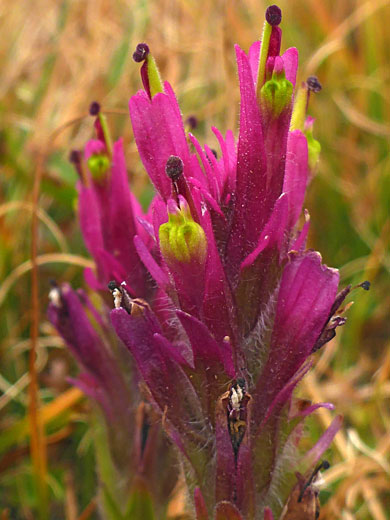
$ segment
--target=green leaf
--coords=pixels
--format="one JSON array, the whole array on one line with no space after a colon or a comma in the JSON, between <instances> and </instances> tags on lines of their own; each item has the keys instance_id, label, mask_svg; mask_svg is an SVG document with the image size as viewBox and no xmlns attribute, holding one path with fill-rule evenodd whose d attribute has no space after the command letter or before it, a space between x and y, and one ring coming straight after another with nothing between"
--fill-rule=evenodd
<instances>
[{"instance_id":1,"label":"green leaf","mask_svg":"<svg viewBox=\"0 0 390 520\"><path fill-rule=\"evenodd\" d=\"M133 488L130 499L126 514L125 516L126 520L138 519L147 520L155 520L154 510L152 497L142 481L138 480Z\"/></svg>"},{"instance_id":2,"label":"green leaf","mask_svg":"<svg viewBox=\"0 0 390 520\"><path fill-rule=\"evenodd\" d=\"M103 509L105 513L105 518L108 520L125 520L126 516L123 515L115 501L106 486L102 486L101 493L101 498ZM138 518L137 516L133 518ZM141 518L143 517L138 517Z\"/></svg>"},{"instance_id":3,"label":"green leaf","mask_svg":"<svg viewBox=\"0 0 390 520\"><path fill-rule=\"evenodd\" d=\"M113 57L108 74L108 78L107 79L109 87L112 88L117 84L123 72L126 61L129 59L129 42L127 37L119 46L116 50Z\"/></svg>"}]
</instances>

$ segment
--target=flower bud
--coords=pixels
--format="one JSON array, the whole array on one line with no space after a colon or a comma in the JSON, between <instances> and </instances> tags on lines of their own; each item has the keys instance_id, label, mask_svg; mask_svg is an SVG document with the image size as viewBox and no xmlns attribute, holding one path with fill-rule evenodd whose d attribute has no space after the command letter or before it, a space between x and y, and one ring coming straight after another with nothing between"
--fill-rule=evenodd
<instances>
[{"instance_id":1,"label":"flower bud","mask_svg":"<svg viewBox=\"0 0 390 520\"><path fill-rule=\"evenodd\" d=\"M317 164L321 150L321 146L320 142L313 137L313 127L314 119L309 116L305 122L304 129L304 133L307 139L308 149L308 164L311 171L313 171Z\"/></svg>"},{"instance_id":2,"label":"flower bud","mask_svg":"<svg viewBox=\"0 0 390 520\"><path fill-rule=\"evenodd\" d=\"M174 200L169 200L167 206L169 218L168 222L160 226L159 231L160 249L163 256L168 264L174 264L178 262L187 264L194 262L199 265L203 265L206 259L207 247L207 240L203 228L197 223L193 219L187 203L183 197L179 195L179 202L180 206L179 208Z\"/></svg>"},{"instance_id":3,"label":"flower bud","mask_svg":"<svg viewBox=\"0 0 390 520\"><path fill-rule=\"evenodd\" d=\"M87 164L93 178L98 181L102 179L110 166L110 162L109 158L106 154L102 153L103 154L94 154L89 157Z\"/></svg>"},{"instance_id":4,"label":"flower bud","mask_svg":"<svg viewBox=\"0 0 390 520\"><path fill-rule=\"evenodd\" d=\"M274 70L271 79L265 82L260 92L261 105L274 117L278 117L289 104L290 104L293 90L293 86L291 82L286 79L282 59L278 57L275 60Z\"/></svg>"}]
</instances>

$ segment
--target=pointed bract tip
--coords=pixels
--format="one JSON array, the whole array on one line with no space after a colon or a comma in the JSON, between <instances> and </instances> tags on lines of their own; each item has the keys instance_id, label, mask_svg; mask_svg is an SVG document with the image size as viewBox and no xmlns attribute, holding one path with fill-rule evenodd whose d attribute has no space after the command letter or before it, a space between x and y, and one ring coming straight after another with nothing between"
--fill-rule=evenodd
<instances>
[{"instance_id":1,"label":"pointed bract tip","mask_svg":"<svg viewBox=\"0 0 390 520\"><path fill-rule=\"evenodd\" d=\"M170 156L167 162L165 167L165 171L168 177L173 181L177 181L181 176L183 174L184 166L182 159L180 157L171 155L173 156Z\"/></svg>"},{"instance_id":2,"label":"pointed bract tip","mask_svg":"<svg viewBox=\"0 0 390 520\"><path fill-rule=\"evenodd\" d=\"M149 47L146 43L139 43L136 48L134 52L132 57L135 62L140 63L145 60L149 53L150 52Z\"/></svg>"},{"instance_id":3,"label":"pointed bract tip","mask_svg":"<svg viewBox=\"0 0 390 520\"><path fill-rule=\"evenodd\" d=\"M272 5L267 8L265 18L266 16L266 21L272 26L277 26L281 23L282 17L282 13L280 8L276 5Z\"/></svg>"},{"instance_id":4,"label":"pointed bract tip","mask_svg":"<svg viewBox=\"0 0 390 520\"><path fill-rule=\"evenodd\" d=\"M315 93L317 93L321 91L322 90L322 86L317 77L315 76L309 76L306 81L307 86L309 90Z\"/></svg>"},{"instance_id":5,"label":"pointed bract tip","mask_svg":"<svg viewBox=\"0 0 390 520\"><path fill-rule=\"evenodd\" d=\"M95 101L91 103L89 109L89 114L92 116L96 116L99 114L100 110L100 104L97 102Z\"/></svg>"}]
</instances>

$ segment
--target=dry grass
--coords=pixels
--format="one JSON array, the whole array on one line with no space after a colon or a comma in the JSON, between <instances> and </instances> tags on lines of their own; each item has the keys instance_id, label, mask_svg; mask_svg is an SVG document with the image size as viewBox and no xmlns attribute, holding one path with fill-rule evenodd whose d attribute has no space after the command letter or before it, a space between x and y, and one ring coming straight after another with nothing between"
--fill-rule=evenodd
<instances>
[{"instance_id":1,"label":"dry grass","mask_svg":"<svg viewBox=\"0 0 390 520\"><path fill-rule=\"evenodd\" d=\"M133 140L127 112L127 100L140 86L139 75L129 55L138 42L147 40L160 66L162 75L174 85L185 117L195 113L199 120L198 137L213 142L212 123L224 130L237 124L238 93L233 47L237 41L244 49L259 36L265 3L258 0L148 0L62 0L13 1L0 0L2 79L0 89L2 171L0 181L0 323L1 389L0 404L0 510L3 518L35 518L37 501L27 449L30 443L43 502L48 482L53 514L72 520L94 515L93 482L80 484L80 469L72 470L72 457L77 449L83 470L93 475L84 406L49 379L59 359L68 371L69 361L44 318L48 280L54 277L81 283L81 268L89 264L74 218L75 177L66 160L69 149L81 147L91 133L91 121L85 116L91 100L101 101L114 135L124 134L130 176L136 193L145 194L146 179ZM331 401L345 418L344 427L336 439L331 454L332 467L326 474L321 518L340 520L390 519L389 460L390 430L389 280L390 180L388 151L389 117L390 6L387 0L322 0L282 0L284 48L296 44L301 54L301 78L315 71L325 88L312 103L311 112L317 119L315 134L324 147L319 172L310 189L307 205L312 216L311 246L322 251L326 263L340 267L343 283L370 279L374 287L369 294L354 293L355 304L349 312L349 322L335 340L320 353L316 368L307 379L301 393L316 401ZM312 422L308 444L330 421L330 411L322 410ZM50 401L53 413L42 428L42 415ZM66 442L68 458L55 461ZM33 428L22 431L28 414ZM45 444L48 451L48 471L45 466Z\"/></svg>"}]
</instances>

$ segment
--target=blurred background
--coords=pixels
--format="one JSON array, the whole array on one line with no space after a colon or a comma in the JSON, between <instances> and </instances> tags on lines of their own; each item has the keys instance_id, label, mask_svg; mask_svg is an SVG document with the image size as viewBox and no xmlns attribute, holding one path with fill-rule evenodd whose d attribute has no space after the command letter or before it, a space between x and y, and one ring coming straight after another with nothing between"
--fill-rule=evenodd
<instances>
[{"instance_id":1,"label":"blurred background","mask_svg":"<svg viewBox=\"0 0 390 520\"><path fill-rule=\"evenodd\" d=\"M42 495L51 503L51 519L82 520L95 518L96 473L88 417L89 403L65 381L77 368L45 317L50 280L69 281L76 287L83 285L83 268L91 264L75 219L76 175L67 158L71 149L80 148L92 134L92 119L87 115L90 101L99 101L107 115L114 138L124 135L129 176L133 188L146 207L152 193L135 147L127 108L128 100L141 86L138 68L130 57L137 43L147 41L157 61L163 78L170 81L178 96L184 117L195 115L199 123L194 132L201 141L216 146L210 127L215 124L222 131L237 128L238 90L233 44L246 48L261 35L264 10L270 3L259 0L36 0L0 1L0 68L0 151L0 515L0 519L36 519ZM302 396L317 401L331 401L344 416L344 426L327 455L332 467L324 474L321 519L390 519L390 315L390 257L388 253L390 230L390 170L389 166L390 106L390 5L388 0L279 0L282 9L283 49L296 45L300 53L300 80L316 73L324 89L311 98L309 113L316 118L314 136L321 142L322 152L316 177L312 180L306 204L311 216L310 247L320 250L326 263L340 269L342 284L372 281L371 291L353 291L347 324L327 347L318 353L316 367L300 389ZM334 413L322 409L309 421L305 441L309 447L329 423ZM171 516L177 518L181 508L172 503Z\"/></svg>"}]
</instances>

